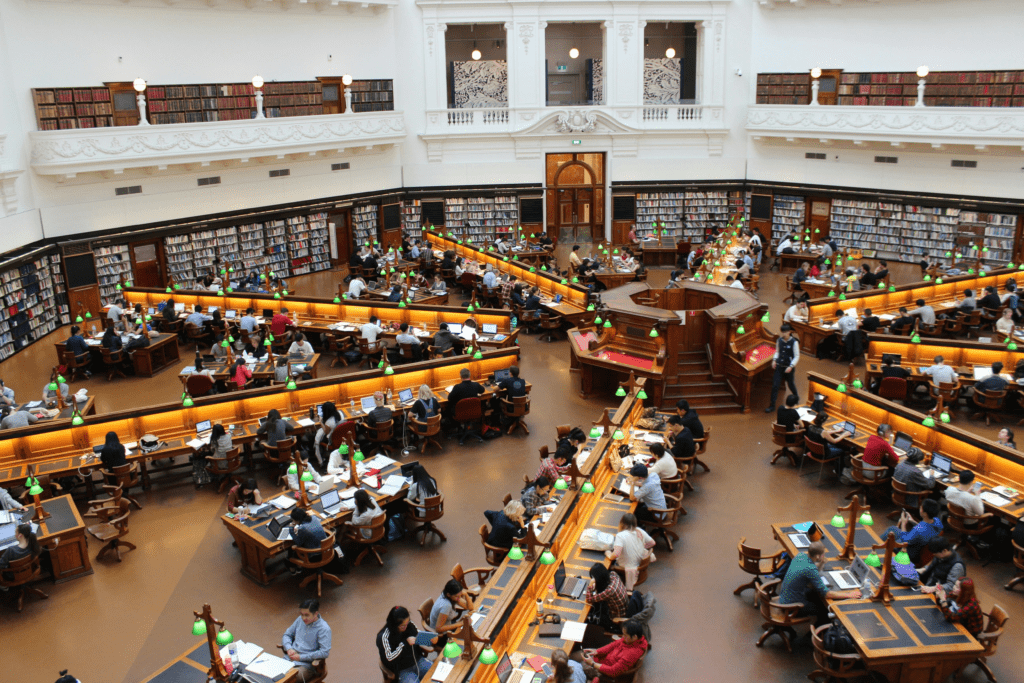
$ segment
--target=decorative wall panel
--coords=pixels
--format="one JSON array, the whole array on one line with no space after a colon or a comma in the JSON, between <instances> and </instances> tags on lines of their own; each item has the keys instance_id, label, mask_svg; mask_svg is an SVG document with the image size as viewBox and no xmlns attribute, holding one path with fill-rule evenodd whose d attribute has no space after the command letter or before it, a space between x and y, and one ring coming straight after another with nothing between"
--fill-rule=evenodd
<instances>
[{"instance_id":1,"label":"decorative wall panel","mask_svg":"<svg viewBox=\"0 0 1024 683\"><path fill-rule=\"evenodd\" d=\"M508 105L508 87L507 62L500 60L482 60L478 61L457 61L451 62L454 108L504 107Z\"/></svg>"}]
</instances>

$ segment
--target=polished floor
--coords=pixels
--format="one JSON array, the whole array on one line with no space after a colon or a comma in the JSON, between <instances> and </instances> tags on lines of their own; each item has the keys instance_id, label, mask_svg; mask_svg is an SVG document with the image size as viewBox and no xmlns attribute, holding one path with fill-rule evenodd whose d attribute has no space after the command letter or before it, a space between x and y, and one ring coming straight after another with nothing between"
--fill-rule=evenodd
<instances>
[{"instance_id":1,"label":"polished floor","mask_svg":"<svg viewBox=\"0 0 1024 683\"><path fill-rule=\"evenodd\" d=\"M59 585L43 584L50 600L28 599L20 615L0 595L0 621L6 653L1 680L48 683L65 667L84 683L138 682L198 641L191 634L192 612L208 601L235 637L271 648L294 618L298 601L307 596L287 574L265 589L239 574L239 556L221 522L225 500L209 487L196 491L186 477L157 481L140 499L144 509L132 513L130 538L139 548L126 554L123 562L94 562L95 574ZM657 596L657 613L652 624L655 647L637 681L737 681L787 682L801 680L814 668L809 640L803 639L789 655L777 638L756 649L761 621L749 591L738 598L731 591L746 579L736 565L736 544L741 535L758 547L773 548L770 523L831 516L848 490L830 480L817 488L813 477L798 478L791 465L769 466L771 442L764 390L750 415L709 416L704 421L715 428L708 459L713 472L695 476L696 491L686 496L687 515L677 527L682 539L673 554L662 549L643 589ZM383 568L364 565L344 577L345 585L325 589L321 611L335 634L328 681L343 682L380 681L374 637L391 605L418 606L425 598L437 596L456 561L466 567L484 564L477 529L484 520L481 511L499 506L503 493L519 490L522 474L535 472L537 447L552 443L555 424L589 425L613 397L583 399L577 394L578 378L569 372L567 342L541 343L535 337L521 336L523 376L534 384L529 434L460 447L454 441L420 459L436 477L446 498L446 516L439 524L450 540L422 548L405 540L389 545ZM1012 565L970 563L968 573L976 579L984 610L998 602L1011 616L1002 649L990 664L1002 682L1017 682L1024 660L1017 629L1024 618L1024 594L1007 594L1001 587L1013 574ZM99 413L178 399L180 387L175 370L168 369L154 378L107 381L96 377L84 383L95 396ZM67 331L55 334L0 365L0 376L22 396L39 394L55 358L52 343ZM784 280L778 274L763 275L761 299L770 303L773 321L781 321ZM339 273L323 273L292 282L301 293L333 292ZM846 367L805 357L799 367L840 375ZM963 420L957 422L993 439L998 428ZM896 282L911 280L917 267L899 267ZM651 285L664 284L668 271L652 271ZM972 666L962 680L985 680ZM94 556L101 546L93 541L89 548ZM273 490L263 475L263 491ZM190 360L183 348L182 366Z\"/></svg>"}]
</instances>

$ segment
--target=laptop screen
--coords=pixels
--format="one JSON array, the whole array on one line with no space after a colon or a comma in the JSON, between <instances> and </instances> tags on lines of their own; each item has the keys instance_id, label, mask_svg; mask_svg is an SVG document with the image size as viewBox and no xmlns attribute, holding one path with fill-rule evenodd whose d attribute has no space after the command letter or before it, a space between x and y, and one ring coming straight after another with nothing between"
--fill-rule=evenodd
<instances>
[{"instance_id":1,"label":"laptop screen","mask_svg":"<svg viewBox=\"0 0 1024 683\"><path fill-rule=\"evenodd\" d=\"M456 323L448 323L448 328L451 333L457 335L461 333L462 329L462 324Z\"/></svg>"},{"instance_id":2,"label":"laptop screen","mask_svg":"<svg viewBox=\"0 0 1024 683\"><path fill-rule=\"evenodd\" d=\"M340 503L340 492L335 488L331 488L321 495L320 500L325 510L334 506Z\"/></svg>"},{"instance_id":3,"label":"laptop screen","mask_svg":"<svg viewBox=\"0 0 1024 683\"><path fill-rule=\"evenodd\" d=\"M0 544L3 544L15 538L17 525L12 523L10 524L0 525Z\"/></svg>"},{"instance_id":4,"label":"laptop screen","mask_svg":"<svg viewBox=\"0 0 1024 683\"><path fill-rule=\"evenodd\" d=\"M851 421L846 421L843 425L843 429L849 432L852 436L856 436L856 425Z\"/></svg>"},{"instance_id":5,"label":"laptop screen","mask_svg":"<svg viewBox=\"0 0 1024 683\"><path fill-rule=\"evenodd\" d=\"M147 311L148 315L152 315L151 316L155 314L155 309L151 307L147 309Z\"/></svg>"},{"instance_id":6,"label":"laptop screen","mask_svg":"<svg viewBox=\"0 0 1024 683\"><path fill-rule=\"evenodd\" d=\"M259 427L262 427L268 420L269 419L265 417L263 418L259 418L258 423Z\"/></svg>"},{"instance_id":7,"label":"laptop screen","mask_svg":"<svg viewBox=\"0 0 1024 683\"><path fill-rule=\"evenodd\" d=\"M283 528L281 524L276 518L272 518L268 525L268 529L275 540L279 536L282 529Z\"/></svg>"},{"instance_id":8,"label":"laptop screen","mask_svg":"<svg viewBox=\"0 0 1024 683\"><path fill-rule=\"evenodd\" d=\"M863 582L864 578L868 575L869 571L868 567L864 561L863 561L858 555L850 565L850 573L855 577L858 582Z\"/></svg>"},{"instance_id":9,"label":"laptop screen","mask_svg":"<svg viewBox=\"0 0 1024 683\"><path fill-rule=\"evenodd\" d=\"M931 467L948 475L951 470L951 462L949 458L933 451L931 463Z\"/></svg>"},{"instance_id":10,"label":"laptop screen","mask_svg":"<svg viewBox=\"0 0 1024 683\"><path fill-rule=\"evenodd\" d=\"M185 310L185 304L183 303L176 303L174 306L174 310L177 312L184 312Z\"/></svg>"},{"instance_id":11,"label":"laptop screen","mask_svg":"<svg viewBox=\"0 0 1024 683\"><path fill-rule=\"evenodd\" d=\"M894 365L901 365L901 354L882 353L882 363L885 364L886 360L891 358Z\"/></svg>"},{"instance_id":12,"label":"laptop screen","mask_svg":"<svg viewBox=\"0 0 1024 683\"><path fill-rule=\"evenodd\" d=\"M376 406L375 399L371 396L367 397L363 397L361 400L361 405L362 411L368 413L374 410Z\"/></svg>"},{"instance_id":13,"label":"laptop screen","mask_svg":"<svg viewBox=\"0 0 1024 683\"><path fill-rule=\"evenodd\" d=\"M205 420L200 422L196 423L196 430L197 434L210 430L212 426L211 420Z\"/></svg>"},{"instance_id":14,"label":"laptop screen","mask_svg":"<svg viewBox=\"0 0 1024 683\"><path fill-rule=\"evenodd\" d=\"M482 330L484 334L497 334L497 324L490 324L484 323L482 326Z\"/></svg>"},{"instance_id":15,"label":"laptop screen","mask_svg":"<svg viewBox=\"0 0 1024 683\"><path fill-rule=\"evenodd\" d=\"M225 315L227 319L234 319L236 316L237 312L234 310L230 310L225 312Z\"/></svg>"},{"instance_id":16,"label":"laptop screen","mask_svg":"<svg viewBox=\"0 0 1024 683\"><path fill-rule=\"evenodd\" d=\"M412 388L408 388L400 391L399 394L399 398L400 402L404 403L411 402L413 398Z\"/></svg>"},{"instance_id":17,"label":"laptop screen","mask_svg":"<svg viewBox=\"0 0 1024 683\"><path fill-rule=\"evenodd\" d=\"M507 379L511 378L511 372L507 369L504 369L495 371L494 378L495 382L500 382Z\"/></svg>"},{"instance_id":18,"label":"laptop screen","mask_svg":"<svg viewBox=\"0 0 1024 683\"><path fill-rule=\"evenodd\" d=\"M495 671L499 679L500 683L507 683L514 669L511 661L507 653L505 653L500 660Z\"/></svg>"},{"instance_id":19,"label":"laptop screen","mask_svg":"<svg viewBox=\"0 0 1024 683\"><path fill-rule=\"evenodd\" d=\"M272 309L263 309L263 316L261 317L268 318L272 318L274 313Z\"/></svg>"},{"instance_id":20,"label":"laptop screen","mask_svg":"<svg viewBox=\"0 0 1024 683\"><path fill-rule=\"evenodd\" d=\"M406 477L412 476L413 469L420 463L417 461L410 462L401 464L401 476Z\"/></svg>"},{"instance_id":21,"label":"laptop screen","mask_svg":"<svg viewBox=\"0 0 1024 683\"><path fill-rule=\"evenodd\" d=\"M913 438L906 434L901 432L896 434L893 444L894 448L906 451L913 446Z\"/></svg>"},{"instance_id":22,"label":"laptop screen","mask_svg":"<svg viewBox=\"0 0 1024 683\"><path fill-rule=\"evenodd\" d=\"M554 583L556 591L561 590L566 578L566 572L564 564L564 561L559 563L559 565L554 575Z\"/></svg>"}]
</instances>

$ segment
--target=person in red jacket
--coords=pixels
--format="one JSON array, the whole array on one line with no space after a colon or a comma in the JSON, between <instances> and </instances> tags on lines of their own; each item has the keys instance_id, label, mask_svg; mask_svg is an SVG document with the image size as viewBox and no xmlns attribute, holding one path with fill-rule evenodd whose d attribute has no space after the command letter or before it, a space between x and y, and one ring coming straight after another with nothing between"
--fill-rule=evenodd
<instances>
[{"instance_id":1,"label":"person in red jacket","mask_svg":"<svg viewBox=\"0 0 1024 683\"><path fill-rule=\"evenodd\" d=\"M287 326L293 322L288 315L289 309L285 307L278 312L274 314L271 320L271 331L276 337L283 336L286 332Z\"/></svg>"},{"instance_id":2,"label":"person in red jacket","mask_svg":"<svg viewBox=\"0 0 1024 683\"><path fill-rule=\"evenodd\" d=\"M878 467L886 466L894 469L899 462L899 458L891 446L892 432L890 425L882 423L877 427L877 434L869 437L864 448L863 463Z\"/></svg>"},{"instance_id":3,"label":"person in red jacket","mask_svg":"<svg viewBox=\"0 0 1024 683\"><path fill-rule=\"evenodd\" d=\"M648 645L643 633L641 625L634 621L627 621L624 626L622 638L611 643L597 650L588 649L582 650L582 658L583 668L588 680L598 677L603 681L620 675L631 669L637 663L647 650Z\"/></svg>"}]
</instances>

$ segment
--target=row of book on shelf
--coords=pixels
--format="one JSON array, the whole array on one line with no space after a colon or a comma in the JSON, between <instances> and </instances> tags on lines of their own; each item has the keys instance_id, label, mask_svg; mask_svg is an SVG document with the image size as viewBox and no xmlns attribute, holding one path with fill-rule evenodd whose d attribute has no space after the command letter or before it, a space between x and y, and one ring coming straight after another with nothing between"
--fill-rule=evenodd
<instances>
[{"instance_id":1,"label":"row of book on shelf","mask_svg":"<svg viewBox=\"0 0 1024 683\"><path fill-rule=\"evenodd\" d=\"M62 266L59 254L53 252L21 265L8 268L0 272L0 280L3 296L3 309L0 313L0 360L7 358L17 351L68 322L69 311L65 292Z\"/></svg>"}]
</instances>

